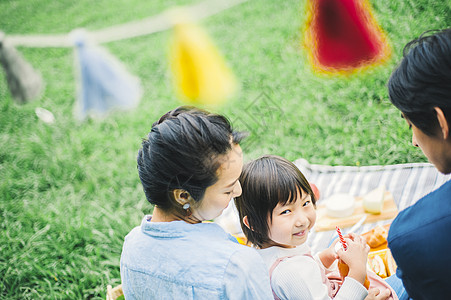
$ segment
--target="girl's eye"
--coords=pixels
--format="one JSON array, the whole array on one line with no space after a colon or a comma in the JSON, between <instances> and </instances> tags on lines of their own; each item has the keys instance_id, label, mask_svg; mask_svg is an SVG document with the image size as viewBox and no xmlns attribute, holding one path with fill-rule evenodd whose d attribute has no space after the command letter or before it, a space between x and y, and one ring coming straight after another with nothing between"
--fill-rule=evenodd
<instances>
[{"instance_id":1,"label":"girl's eye","mask_svg":"<svg viewBox=\"0 0 451 300\"><path fill-rule=\"evenodd\" d=\"M303 206L307 206L311 204L311 202L312 201L308 200L304 202Z\"/></svg>"},{"instance_id":2,"label":"girl's eye","mask_svg":"<svg viewBox=\"0 0 451 300\"><path fill-rule=\"evenodd\" d=\"M227 192L224 194L229 195L233 192L231 191Z\"/></svg>"},{"instance_id":3,"label":"girl's eye","mask_svg":"<svg viewBox=\"0 0 451 300\"><path fill-rule=\"evenodd\" d=\"M286 214L290 212L292 212L288 209L283 211L282 210L281 215Z\"/></svg>"}]
</instances>

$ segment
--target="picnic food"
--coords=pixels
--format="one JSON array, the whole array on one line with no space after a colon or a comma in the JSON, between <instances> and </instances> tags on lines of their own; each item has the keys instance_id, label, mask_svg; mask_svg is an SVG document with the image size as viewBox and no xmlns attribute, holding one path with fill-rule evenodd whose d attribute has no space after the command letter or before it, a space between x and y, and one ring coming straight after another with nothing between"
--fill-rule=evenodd
<instances>
[{"instance_id":1,"label":"picnic food","mask_svg":"<svg viewBox=\"0 0 451 300\"><path fill-rule=\"evenodd\" d=\"M390 276L396 273L397 266L395 261L389 249L386 249L386 255L385 260L386 268L388 276Z\"/></svg>"},{"instance_id":2,"label":"picnic food","mask_svg":"<svg viewBox=\"0 0 451 300\"><path fill-rule=\"evenodd\" d=\"M340 218L344 218L352 215L354 211L355 207L355 198L348 194L337 194L330 197L326 202L326 212L329 217Z\"/></svg>"},{"instance_id":3,"label":"picnic food","mask_svg":"<svg viewBox=\"0 0 451 300\"><path fill-rule=\"evenodd\" d=\"M383 278L387 278L387 274L385 264L382 258L378 255L375 255L371 257L368 257L367 266L370 269L378 275Z\"/></svg>"},{"instance_id":4,"label":"picnic food","mask_svg":"<svg viewBox=\"0 0 451 300\"><path fill-rule=\"evenodd\" d=\"M365 211L371 213L376 214L380 214L382 211L384 202L385 186L381 186L371 191L367 194L363 196L363 206Z\"/></svg>"},{"instance_id":5,"label":"picnic food","mask_svg":"<svg viewBox=\"0 0 451 300\"><path fill-rule=\"evenodd\" d=\"M384 278L388 277L396 273L396 269L397 267L392 255L388 248L382 250L370 252L368 256L367 267L381 277Z\"/></svg>"},{"instance_id":6,"label":"picnic food","mask_svg":"<svg viewBox=\"0 0 451 300\"><path fill-rule=\"evenodd\" d=\"M367 238L367 243L371 248L375 248L387 242L388 231L383 227L379 225L378 225L369 232L369 236Z\"/></svg>"}]
</instances>

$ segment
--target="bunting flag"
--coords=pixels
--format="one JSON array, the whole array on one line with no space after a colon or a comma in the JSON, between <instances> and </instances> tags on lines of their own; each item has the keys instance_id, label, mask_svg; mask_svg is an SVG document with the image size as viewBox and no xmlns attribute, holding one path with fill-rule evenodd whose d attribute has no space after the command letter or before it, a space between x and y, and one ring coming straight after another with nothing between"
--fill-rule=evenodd
<instances>
[{"instance_id":1,"label":"bunting flag","mask_svg":"<svg viewBox=\"0 0 451 300\"><path fill-rule=\"evenodd\" d=\"M138 78L130 74L118 60L103 48L88 41L86 32L77 29L73 34L76 53L76 68L78 71L78 87L76 111L77 116L81 119L85 119L88 115L99 116L103 116L113 109L128 109L135 108L139 102L142 95L141 85Z\"/></svg>"},{"instance_id":2,"label":"bunting flag","mask_svg":"<svg viewBox=\"0 0 451 300\"><path fill-rule=\"evenodd\" d=\"M75 47L78 88L75 112L80 119L84 119L89 115L103 115L115 108L126 109L136 107L142 95L139 79L128 73L119 61L105 50L87 41L87 32L75 30L68 34L7 35L7 46L4 41L4 34L0 31L0 61L5 70L9 88L15 100L21 103L37 98L43 89L42 79L20 55L14 47L18 46L44 48L49 47ZM237 87L235 79L216 49L202 30L194 25L181 23L177 26L171 59L179 93L182 98L193 103L206 104L219 104L232 95ZM107 43L163 31L174 27L173 8L156 15L144 19L89 32L89 37L98 44ZM247 1L248 0L206 0L183 9L196 20L208 17ZM54 117L40 109L36 113L39 118L49 123L54 122Z\"/></svg>"},{"instance_id":3,"label":"bunting flag","mask_svg":"<svg viewBox=\"0 0 451 300\"><path fill-rule=\"evenodd\" d=\"M38 99L43 90L43 83L41 75L37 72L32 67L13 46L8 43L4 34L0 32L0 62L5 72L6 77L9 89L13 98L17 103L22 104L32 100Z\"/></svg>"},{"instance_id":4,"label":"bunting flag","mask_svg":"<svg viewBox=\"0 0 451 300\"><path fill-rule=\"evenodd\" d=\"M213 105L217 105L221 104L234 95L237 90L238 85L236 79L231 71L227 66L224 59L206 33L198 26L187 21L181 21L177 20L174 30L173 39L170 48L170 61L175 87L178 94L181 99L190 104Z\"/></svg>"},{"instance_id":5,"label":"bunting flag","mask_svg":"<svg viewBox=\"0 0 451 300\"><path fill-rule=\"evenodd\" d=\"M314 69L322 73L347 74L385 62L389 58L391 51L384 34L375 19L371 11L371 8L367 0L308 0L306 31L305 34L305 45L309 54L309 57Z\"/></svg>"}]
</instances>

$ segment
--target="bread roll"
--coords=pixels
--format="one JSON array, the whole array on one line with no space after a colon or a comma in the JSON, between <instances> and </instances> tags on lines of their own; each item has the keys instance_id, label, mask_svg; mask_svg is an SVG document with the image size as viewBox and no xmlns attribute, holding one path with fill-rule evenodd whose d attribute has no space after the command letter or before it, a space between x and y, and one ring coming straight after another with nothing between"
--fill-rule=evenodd
<instances>
[{"instance_id":1,"label":"bread roll","mask_svg":"<svg viewBox=\"0 0 451 300\"><path fill-rule=\"evenodd\" d=\"M370 234L367 240L368 245L372 248L375 248L387 242L388 231L383 227L379 225L370 231Z\"/></svg>"}]
</instances>

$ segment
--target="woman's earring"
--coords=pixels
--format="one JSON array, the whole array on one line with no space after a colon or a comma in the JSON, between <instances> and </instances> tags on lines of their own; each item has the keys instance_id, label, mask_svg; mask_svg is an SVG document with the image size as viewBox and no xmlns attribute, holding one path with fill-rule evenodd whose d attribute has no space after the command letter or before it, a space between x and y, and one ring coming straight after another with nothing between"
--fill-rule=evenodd
<instances>
[{"instance_id":1,"label":"woman's earring","mask_svg":"<svg viewBox=\"0 0 451 300\"><path fill-rule=\"evenodd\" d=\"M190 217L192 214L191 210L190 209L190 205L189 203L185 203L183 206L184 211L185 209L186 217Z\"/></svg>"}]
</instances>

